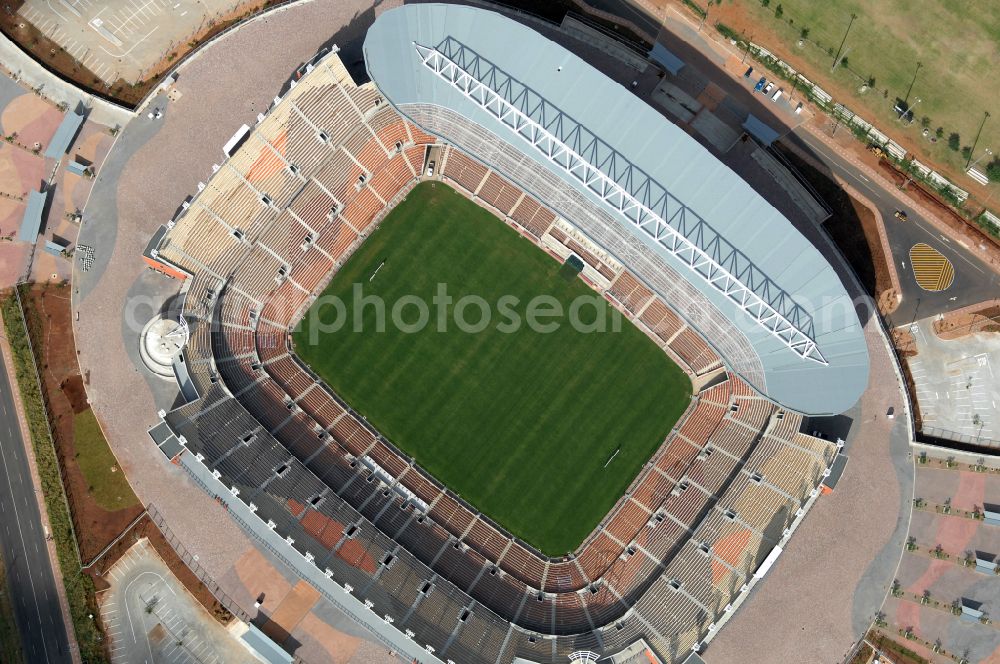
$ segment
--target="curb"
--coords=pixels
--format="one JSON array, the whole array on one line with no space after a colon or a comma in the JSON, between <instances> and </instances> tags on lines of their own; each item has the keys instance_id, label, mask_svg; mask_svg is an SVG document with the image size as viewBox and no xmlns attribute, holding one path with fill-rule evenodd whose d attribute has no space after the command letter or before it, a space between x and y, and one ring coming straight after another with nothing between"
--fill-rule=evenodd
<instances>
[{"instance_id":1,"label":"curb","mask_svg":"<svg viewBox=\"0 0 1000 664\"><path fill-rule=\"evenodd\" d=\"M41 484L37 469L33 447L25 416L20 392L16 378L12 354L7 337L0 334L0 351L3 355L7 370L7 377L12 389L12 398L14 402L23 439L36 501L39 509L41 522L47 532L51 532L46 505L40 488ZM70 652L74 664L81 664L82 660L66 595L62 571L56 553L54 540L50 537L46 537L46 548L56 585L56 590L67 633ZM0 329L5 329L2 314L0 312Z\"/></svg>"},{"instance_id":2,"label":"curb","mask_svg":"<svg viewBox=\"0 0 1000 664\"><path fill-rule=\"evenodd\" d=\"M883 254L886 258L890 275L891 286L895 292L895 299L898 306L902 299L901 286L898 273L888 239L882 214L876 205L856 188L844 179L833 173L829 174L841 188L852 197L856 199L871 211L875 218ZM820 161L794 144L782 142L782 144L812 166L822 171L827 169Z\"/></svg>"}]
</instances>

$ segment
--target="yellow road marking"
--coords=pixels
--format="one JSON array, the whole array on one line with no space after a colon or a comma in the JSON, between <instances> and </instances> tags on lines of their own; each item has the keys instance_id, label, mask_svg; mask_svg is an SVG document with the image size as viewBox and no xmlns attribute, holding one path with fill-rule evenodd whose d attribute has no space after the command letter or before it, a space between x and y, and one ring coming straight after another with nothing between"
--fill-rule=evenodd
<instances>
[{"instance_id":1,"label":"yellow road marking","mask_svg":"<svg viewBox=\"0 0 1000 664\"><path fill-rule=\"evenodd\" d=\"M954 280L954 268L952 263L938 251L925 243L919 243L910 248L910 261L915 279L921 288L928 291L943 291L950 287Z\"/></svg>"}]
</instances>

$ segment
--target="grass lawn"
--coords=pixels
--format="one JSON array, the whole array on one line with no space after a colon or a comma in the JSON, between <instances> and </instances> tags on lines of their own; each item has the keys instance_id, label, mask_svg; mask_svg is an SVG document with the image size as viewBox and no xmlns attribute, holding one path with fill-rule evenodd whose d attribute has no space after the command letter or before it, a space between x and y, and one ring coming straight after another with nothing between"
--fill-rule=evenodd
<instances>
[{"instance_id":1,"label":"grass lawn","mask_svg":"<svg viewBox=\"0 0 1000 664\"><path fill-rule=\"evenodd\" d=\"M996 153L1000 142L1000 108L997 104L1000 81L1000 3L985 1L971 3L961 0L883 0L877 3L860 0L771 0L765 8L760 0L738 0L736 8L743 10L757 29L756 41L766 40L761 31L776 31L782 43L773 46L808 63L810 69L804 73L822 86L831 81L852 93L850 99L834 93L834 98L890 133L908 136L924 153L918 157L932 159L961 172L967 159L948 147L948 136L954 132L960 135L960 146L971 146L985 110L994 117L987 121L975 152L978 158L988 146ZM914 106L915 123L907 127L898 123L892 108L896 97L905 98L919 61L921 65L908 100ZM844 45L848 65L831 72L832 62L851 21L851 13L857 14ZM981 193L982 188L962 174L955 184ZM858 89L870 77L875 78L875 87L862 94ZM921 137L923 116L929 119L929 137ZM944 129L943 139L931 143L938 126ZM801 47L797 45L804 28L809 31ZM781 6L781 18L775 15Z\"/></svg>"},{"instance_id":2,"label":"grass lawn","mask_svg":"<svg viewBox=\"0 0 1000 664\"><path fill-rule=\"evenodd\" d=\"M77 456L76 461L88 483L90 492L99 505L109 511L113 511L137 505L139 501L127 481L124 473L119 467L102 433L92 409L88 409L74 416L74 444Z\"/></svg>"},{"instance_id":3,"label":"grass lawn","mask_svg":"<svg viewBox=\"0 0 1000 664\"><path fill-rule=\"evenodd\" d=\"M573 551L613 505L665 437L689 403L691 385L685 374L636 327L622 319L579 278L567 278L561 265L491 215L442 184L423 184L414 189L338 273L323 295L343 298L348 324L337 331L316 332L337 319L337 309L320 298L294 335L296 351L343 397L385 435L448 486L512 532L551 556ZM511 310L527 321L528 301L542 294L556 299L566 310L575 297L589 298L579 317L585 322L607 321L605 333L576 331L564 318L555 332L533 331L526 323L511 333L497 304L502 295L519 298ZM465 295L479 295L492 305L492 320L480 333L457 330L454 304L444 307L448 330L437 331L438 308L431 300L442 283L456 303ZM430 324L416 333L404 331L391 324L392 305L405 295L415 295L428 304ZM362 307L363 332L354 332L353 287L361 283L364 294L384 297L387 312L384 332L374 331L377 313L373 305ZM481 318L478 306L466 309L464 319L475 324ZM418 319L416 306L407 306L402 317L408 324ZM617 448L621 450L606 469L605 464Z\"/></svg>"}]
</instances>

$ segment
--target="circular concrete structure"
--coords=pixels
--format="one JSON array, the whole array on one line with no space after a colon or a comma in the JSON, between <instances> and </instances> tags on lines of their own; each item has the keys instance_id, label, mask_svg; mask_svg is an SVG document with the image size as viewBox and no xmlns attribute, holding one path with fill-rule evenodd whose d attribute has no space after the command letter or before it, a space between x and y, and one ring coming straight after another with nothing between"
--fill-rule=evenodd
<instances>
[{"instance_id":1,"label":"circular concrete structure","mask_svg":"<svg viewBox=\"0 0 1000 664\"><path fill-rule=\"evenodd\" d=\"M174 374L172 366L174 359L184 346L188 339L187 326L175 320L158 315L145 325L140 335L140 355L147 368L153 373L163 378L174 379Z\"/></svg>"}]
</instances>

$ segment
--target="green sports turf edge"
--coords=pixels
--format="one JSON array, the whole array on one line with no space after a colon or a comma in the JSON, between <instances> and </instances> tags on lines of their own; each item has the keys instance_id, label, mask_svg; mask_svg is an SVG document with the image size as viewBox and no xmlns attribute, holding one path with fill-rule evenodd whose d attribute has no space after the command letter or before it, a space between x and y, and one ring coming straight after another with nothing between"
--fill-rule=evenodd
<instances>
[{"instance_id":1,"label":"green sports turf edge","mask_svg":"<svg viewBox=\"0 0 1000 664\"><path fill-rule=\"evenodd\" d=\"M324 381L384 435L439 480L512 533L550 556L575 550L620 497L690 403L690 380L657 346L578 278L564 278L560 264L491 214L444 185L427 183L417 186L343 266L292 336L297 353ZM455 300L474 293L494 304L503 294L521 299L513 309L524 317L526 302L538 294L550 295L565 306L581 296L592 304L582 308L581 318L590 324L602 319L610 331L618 320L620 331L583 334L564 324L554 333L542 334L523 326L514 333L499 332L494 321L482 332L468 335L449 325L447 333L431 327L415 333L402 332L390 324L375 332L376 311L370 304L361 311L364 333L350 331L357 310L350 301L356 283L366 295L378 295L391 305L405 295L416 295L431 304L438 283L445 283ZM337 313L323 301L329 295L344 299L347 325L339 331L320 332L320 323L330 325ZM404 320L413 321L416 311L404 308ZM450 322L456 306L445 308ZM476 320L474 308L466 319Z\"/></svg>"}]
</instances>

